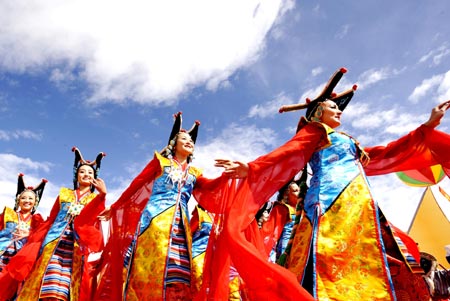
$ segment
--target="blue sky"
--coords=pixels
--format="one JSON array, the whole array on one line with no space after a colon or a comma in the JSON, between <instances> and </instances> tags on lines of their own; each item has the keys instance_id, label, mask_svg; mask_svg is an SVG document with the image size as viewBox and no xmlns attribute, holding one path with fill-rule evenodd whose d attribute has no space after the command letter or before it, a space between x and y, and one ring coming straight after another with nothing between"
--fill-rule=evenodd
<instances>
[{"instance_id":1,"label":"blue sky","mask_svg":"<svg viewBox=\"0 0 450 301\"><path fill-rule=\"evenodd\" d=\"M212 166L214 157L250 161L280 145L294 134L297 121L303 112L277 114L279 105L301 102L307 97L315 97L336 68L345 67L349 70L337 87L337 93L357 84L358 90L342 119L341 129L357 138L363 146L384 144L405 134L427 120L430 111L437 104L450 98L450 28L445 20L450 10L450 2L443 0L429 2L401 1L240 1L119 1L18 1L0 1L0 207L13 206L18 172L24 173L26 185L36 185L42 177L49 180L39 211L47 216L61 186L71 187L73 157L72 146L77 146L85 158L93 160L99 151L106 152L100 175L108 184L108 204L114 201L157 151L166 145L173 121L172 114L182 110L184 127L189 129L195 120L201 121L194 162L211 178L222 172ZM405 186L395 175L370 177L376 198L390 220L403 229L407 228L424 189ZM449 132L450 116L447 116L438 129ZM445 179L440 185L450 193L450 183ZM441 204L449 212L448 201Z\"/></svg>"}]
</instances>

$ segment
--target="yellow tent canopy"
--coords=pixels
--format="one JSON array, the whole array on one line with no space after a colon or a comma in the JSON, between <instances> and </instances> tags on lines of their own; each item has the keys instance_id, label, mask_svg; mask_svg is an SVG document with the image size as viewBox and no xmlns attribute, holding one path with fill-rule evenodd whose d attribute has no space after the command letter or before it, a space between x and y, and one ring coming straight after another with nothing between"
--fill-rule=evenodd
<instances>
[{"instance_id":1,"label":"yellow tent canopy","mask_svg":"<svg viewBox=\"0 0 450 301\"><path fill-rule=\"evenodd\" d=\"M430 187L427 187L417 208L414 216L409 228L408 233L418 244L420 251L428 253L436 257L439 263L448 269L450 268L450 265L447 261L444 246L450 244L450 222L444 213L436 200Z\"/></svg>"}]
</instances>

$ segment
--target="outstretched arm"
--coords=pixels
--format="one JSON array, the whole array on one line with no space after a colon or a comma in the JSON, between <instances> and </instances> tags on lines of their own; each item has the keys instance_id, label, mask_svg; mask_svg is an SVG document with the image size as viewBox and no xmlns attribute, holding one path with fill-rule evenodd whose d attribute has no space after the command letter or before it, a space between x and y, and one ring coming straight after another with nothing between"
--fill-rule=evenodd
<instances>
[{"instance_id":1,"label":"outstretched arm","mask_svg":"<svg viewBox=\"0 0 450 301\"><path fill-rule=\"evenodd\" d=\"M441 121L447 110L450 106L450 101L446 101L432 109L429 120L413 131L397 140L390 143L386 146L379 146L364 148L369 155L371 162L364 168L368 176L378 175L407 170L426 168L433 165L440 164L442 165L446 174L450 175L450 135L434 129Z\"/></svg>"},{"instance_id":2,"label":"outstretched arm","mask_svg":"<svg viewBox=\"0 0 450 301\"><path fill-rule=\"evenodd\" d=\"M432 109L429 120L428 121L423 124L425 125L434 128L438 126L440 123L446 112L450 107L450 100L444 102L437 106Z\"/></svg>"}]
</instances>

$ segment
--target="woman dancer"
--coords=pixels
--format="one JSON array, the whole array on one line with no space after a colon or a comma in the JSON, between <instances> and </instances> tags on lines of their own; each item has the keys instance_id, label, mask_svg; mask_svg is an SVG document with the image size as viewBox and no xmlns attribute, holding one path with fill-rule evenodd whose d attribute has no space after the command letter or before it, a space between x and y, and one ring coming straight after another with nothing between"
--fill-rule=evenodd
<instances>
[{"instance_id":1,"label":"woman dancer","mask_svg":"<svg viewBox=\"0 0 450 301\"><path fill-rule=\"evenodd\" d=\"M25 185L22 172L18 176L18 183L14 209L5 206L3 213L0 216L0 272L6 264L7 265L10 260L23 246L26 242L29 235L32 224L34 228L44 221L40 214L35 214L37 208L42 197L47 180L46 179L42 179L41 183L35 187L28 187Z\"/></svg>"},{"instance_id":2,"label":"woman dancer","mask_svg":"<svg viewBox=\"0 0 450 301\"><path fill-rule=\"evenodd\" d=\"M243 219L259 205L309 163L313 173L304 203L305 216L298 226L286 265L304 287L318 300L395 300L395 293L383 243L379 221L382 214L370 191L365 175L377 175L441 164L448 175L450 174L450 135L434 130L450 105L449 100L433 108L429 120L414 131L388 145L362 149L354 138L335 130L341 123L341 114L352 97L356 86L340 95L333 94L334 88L346 70L342 68L334 74L320 95L315 99L304 104L283 107L279 110L306 109L305 117L301 117L296 135L283 146L247 164L218 159L216 166L225 167L225 172L233 177L246 178L233 198L229 216L238 216L232 208L242 208L239 204L246 203L246 211L239 214ZM250 246L244 244L238 234L245 229L245 220L237 222L244 227L236 227L235 220L224 227L230 233L227 240L231 257L238 271L248 285L251 269L272 268L260 263L254 256ZM258 278L255 282L265 281L267 286L271 281Z\"/></svg>"},{"instance_id":3,"label":"woman dancer","mask_svg":"<svg viewBox=\"0 0 450 301\"><path fill-rule=\"evenodd\" d=\"M214 193L220 186L222 179L208 180L203 177L201 170L191 165L199 125L197 121L190 130L182 129L181 111L174 116L175 120L169 139L168 146L160 152L155 152L154 157L144 169L133 181L106 215L111 215L111 236L102 259L103 263L99 277L100 281L95 300L191 300L192 238L189 222L188 201L194 192L197 201L210 212L219 196Z\"/></svg>"},{"instance_id":4,"label":"woman dancer","mask_svg":"<svg viewBox=\"0 0 450 301\"><path fill-rule=\"evenodd\" d=\"M31 231L39 226L44 220L40 214L35 213L43 194L44 189L47 182L47 179L42 179L41 183L34 187L28 187L25 185L22 172L18 177L18 183L14 209L5 206L3 213L0 216L0 273L8 263L27 242L29 236ZM10 300L14 300L18 287L19 283L17 282L5 287L8 291L5 295L10 296Z\"/></svg>"}]
</instances>

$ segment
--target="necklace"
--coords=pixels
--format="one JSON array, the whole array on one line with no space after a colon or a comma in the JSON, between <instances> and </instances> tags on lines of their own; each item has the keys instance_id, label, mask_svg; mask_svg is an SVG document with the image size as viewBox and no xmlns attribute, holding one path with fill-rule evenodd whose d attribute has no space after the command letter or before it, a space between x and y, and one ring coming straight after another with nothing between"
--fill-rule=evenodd
<instances>
[{"instance_id":1,"label":"necklace","mask_svg":"<svg viewBox=\"0 0 450 301\"><path fill-rule=\"evenodd\" d=\"M172 183L174 185L178 184L178 186L183 186L186 181L188 175L189 165L188 163L183 169L183 165L176 160L175 158L171 158L170 161L170 169L168 175L168 176ZM176 164L173 164L175 160Z\"/></svg>"},{"instance_id":2,"label":"necklace","mask_svg":"<svg viewBox=\"0 0 450 301\"><path fill-rule=\"evenodd\" d=\"M80 194L80 192L78 189L74 191L75 197L75 201L71 203L67 213L67 216L70 220L71 218L73 219L74 217L79 215L83 209L85 205L85 202L83 202L84 197L88 194L89 191L86 192L82 194Z\"/></svg>"},{"instance_id":3,"label":"necklace","mask_svg":"<svg viewBox=\"0 0 450 301\"><path fill-rule=\"evenodd\" d=\"M25 217L24 216L20 211L18 214L19 223L18 221L17 230L20 231L28 231L30 230L30 226L31 214Z\"/></svg>"}]
</instances>

